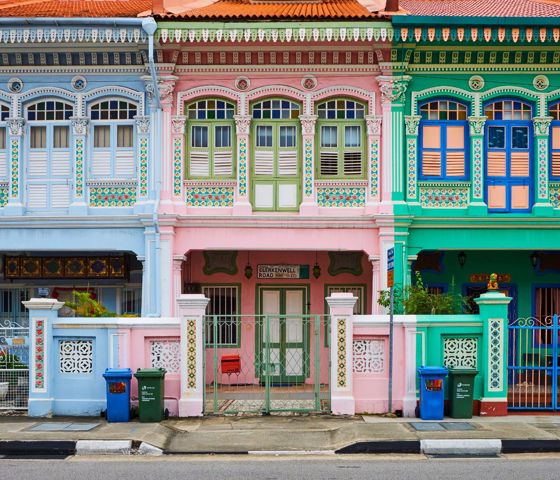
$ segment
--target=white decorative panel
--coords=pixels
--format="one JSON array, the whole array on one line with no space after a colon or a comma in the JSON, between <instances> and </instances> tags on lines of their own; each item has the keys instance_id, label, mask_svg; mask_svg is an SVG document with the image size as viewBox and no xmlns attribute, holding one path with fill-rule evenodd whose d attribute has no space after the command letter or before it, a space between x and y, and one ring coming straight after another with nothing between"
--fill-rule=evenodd
<instances>
[{"instance_id":1,"label":"white decorative panel","mask_svg":"<svg viewBox=\"0 0 560 480\"><path fill-rule=\"evenodd\" d=\"M367 339L353 340L353 371L356 373L383 373L385 365L385 343L383 340Z\"/></svg>"},{"instance_id":2,"label":"white decorative panel","mask_svg":"<svg viewBox=\"0 0 560 480\"><path fill-rule=\"evenodd\" d=\"M271 184L255 184L255 207L260 208L272 208L274 204L274 186Z\"/></svg>"},{"instance_id":3,"label":"white decorative panel","mask_svg":"<svg viewBox=\"0 0 560 480\"><path fill-rule=\"evenodd\" d=\"M164 368L167 373L180 373L180 341L176 340L155 340L150 342L151 367L156 368Z\"/></svg>"},{"instance_id":4,"label":"white decorative panel","mask_svg":"<svg viewBox=\"0 0 560 480\"><path fill-rule=\"evenodd\" d=\"M278 184L278 206L281 208L293 208L297 207L297 192L298 186L295 184Z\"/></svg>"},{"instance_id":5,"label":"white decorative panel","mask_svg":"<svg viewBox=\"0 0 560 480\"><path fill-rule=\"evenodd\" d=\"M73 373L88 374L93 372L93 340L61 340L59 343L59 350L60 372L63 373Z\"/></svg>"},{"instance_id":6,"label":"white decorative panel","mask_svg":"<svg viewBox=\"0 0 560 480\"><path fill-rule=\"evenodd\" d=\"M443 363L446 368L455 367L477 368L478 339L474 337L463 337L461 338L445 338L444 342Z\"/></svg>"}]
</instances>

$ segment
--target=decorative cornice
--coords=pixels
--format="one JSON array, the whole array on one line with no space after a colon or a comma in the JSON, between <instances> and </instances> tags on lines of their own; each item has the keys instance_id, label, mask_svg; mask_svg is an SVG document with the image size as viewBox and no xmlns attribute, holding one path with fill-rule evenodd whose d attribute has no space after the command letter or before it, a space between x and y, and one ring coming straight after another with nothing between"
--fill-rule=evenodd
<instances>
[{"instance_id":1,"label":"decorative cornice","mask_svg":"<svg viewBox=\"0 0 560 480\"><path fill-rule=\"evenodd\" d=\"M175 134L183 134L185 130L185 126L187 119L187 117L183 115L176 115L171 117L172 125L172 133Z\"/></svg>"},{"instance_id":2,"label":"decorative cornice","mask_svg":"<svg viewBox=\"0 0 560 480\"><path fill-rule=\"evenodd\" d=\"M236 129L237 135L248 135L252 118L250 115L234 115L234 117L236 125Z\"/></svg>"},{"instance_id":3,"label":"decorative cornice","mask_svg":"<svg viewBox=\"0 0 560 480\"><path fill-rule=\"evenodd\" d=\"M91 179L86 182L88 186L135 186L137 183L137 179Z\"/></svg>"},{"instance_id":4,"label":"decorative cornice","mask_svg":"<svg viewBox=\"0 0 560 480\"><path fill-rule=\"evenodd\" d=\"M70 118L73 131L74 135L86 135L87 133L87 128L89 120L89 118L85 117L72 117Z\"/></svg>"},{"instance_id":5,"label":"decorative cornice","mask_svg":"<svg viewBox=\"0 0 560 480\"><path fill-rule=\"evenodd\" d=\"M366 115L365 120L366 118L367 131L368 135L381 135L382 120L382 116L370 115Z\"/></svg>"},{"instance_id":6,"label":"decorative cornice","mask_svg":"<svg viewBox=\"0 0 560 480\"><path fill-rule=\"evenodd\" d=\"M406 130L406 134L410 136L416 136L418 135L419 125L420 122L422 117L419 115L405 115L404 118Z\"/></svg>"},{"instance_id":7,"label":"decorative cornice","mask_svg":"<svg viewBox=\"0 0 560 480\"><path fill-rule=\"evenodd\" d=\"M22 118L16 117L6 118L6 123L8 124L9 130L11 136L22 136L23 134L25 122L26 121Z\"/></svg>"},{"instance_id":8,"label":"decorative cornice","mask_svg":"<svg viewBox=\"0 0 560 480\"><path fill-rule=\"evenodd\" d=\"M549 131L550 125L554 117L546 116L544 117L534 117L533 120L534 132L535 136L549 136Z\"/></svg>"},{"instance_id":9,"label":"decorative cornice","mask_svg":"<svg viewBox=\"0 0 560 480\"><path fill-rule=\"evenodd\" d=\"M315 127L318 116L316 115L300 115L299 117L302 127L302 135L310 136L311 135L315 135Z\"/></svg>"},{"instance_id":10,"label":"decorative cornice","mask_svg":"<svg viewBox=\"0 0 560 480\"><path fill-rule=\"evenodd\" d=\"M382 96L382 103L395 103L405 94L411 77L407 75L394 77L382 76L377 77L377 78Z\"/></svg>"},{"instance_id":11,"label":"decorative cornice","mask_svg":"<svg viewBox=\"0 0 560 480\"><path fill-rule=\"evenodd\" d=\"M471 136L475 135L479 136L483 134L484 127L487 117L485 116L469 116L468 119L470 134Z\"/></svg>"},{"instance_id":12,"label":"decorative cornice","mask_svg":"<svg viewBox=\"0 0 560 480\"><path fill-rule=\"evenodd\" d=\"M0 44L13 44L46 43L50 44L63 43L115 43L119 44L128 43L135 44L147 42L148 36L141 27L115 27L101 26L97 27L81 26L18 26L14 25L7 28L0 28Z\"/></svg>"}]
</instances>

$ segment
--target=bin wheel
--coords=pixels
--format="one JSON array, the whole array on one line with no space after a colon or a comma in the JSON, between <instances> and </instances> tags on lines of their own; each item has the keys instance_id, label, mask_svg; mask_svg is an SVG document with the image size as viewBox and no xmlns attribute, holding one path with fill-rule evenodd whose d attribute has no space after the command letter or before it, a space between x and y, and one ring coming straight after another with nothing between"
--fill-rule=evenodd
<instances>
[{"instance_id":1,"label":"bin wheel","mask_svg":"<svg viewBox=\"0 0 560 480\"><path fill-rule=\"evenodd\" d=\"M420 417L420 411L419 406L416 406L415 409L415 417L418 418Z\"/></svg>"},{"instance_id":2,"label":"bin wheel","mask_svg":"<svg viewBox=\"0 0 560 480\"><path fill-rule=\"evenodd\" d=\"M169 419L169 413L170 413L168 408L167 407L164 411L164 418L165 420Z\"/></svg>"}]
</instances>

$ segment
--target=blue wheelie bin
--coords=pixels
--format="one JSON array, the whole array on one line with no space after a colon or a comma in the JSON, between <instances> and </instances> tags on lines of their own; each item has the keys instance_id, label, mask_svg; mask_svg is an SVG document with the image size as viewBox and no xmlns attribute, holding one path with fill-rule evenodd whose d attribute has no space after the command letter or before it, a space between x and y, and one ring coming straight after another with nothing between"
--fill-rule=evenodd
<instances>
[{"instance_id":1,"label":"blue wheelie bin","mask_svg":"<svg viewBox=\"0 0 560 480\"><path fill-rule=\"evenodd\" d=\"M108 367L103 375L106 381L106 386L107 406L106 417L108 422L126 422L130 421L130 387L132 372L130 368L122 369L109 369Z\"/></svg>"},{"instance_id":2,"label":"blue wheelie bin","mask_svg":"<svg viewBox=\"0 0 560 480\"><path fill-rule=\"evenodd\" d=\"M444 390L445 379L448 373L448 369L441 367L420 367L418 371L420 382L420 418L424 420L442 420L444 415Z\"/></svg>"}]
</instances>

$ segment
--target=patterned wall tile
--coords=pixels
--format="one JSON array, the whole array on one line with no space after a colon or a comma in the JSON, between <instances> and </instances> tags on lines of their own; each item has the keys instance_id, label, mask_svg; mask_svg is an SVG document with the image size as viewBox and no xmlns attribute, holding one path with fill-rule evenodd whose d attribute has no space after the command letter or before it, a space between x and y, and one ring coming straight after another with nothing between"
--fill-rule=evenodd
<instances>
[{"instance_id":1,"label":"patterned wall tile","mask_svg":"<svg viewBox=\"0 0 560 480\"><path fill-rule=\"evenodd\" d=\"M317 202L320 207L364 207L366 200L366 187L364 186L355 187L347 186L322 186L317 188Z\"/></svg>"},{"instance_id":2,"label":"patterned wall tile","mask_svg":"<svg viewBox=\"0 0 560 480\"><path fill-rule=\"evenodd\" d=\"M304 147L304 194L307 198L313 196L313 139L306 139Z\"/></svg>"},{"instance_id":3,"label":"patterned wall tile","mask_svg":"<svg viewBox=\"0 0 560 480\"><path fill-rule=\"evenodd\" d=\"M182 172L182 138L174 138L173 145L173 164L174 168L173 181L173 190L174 196L181 196Z\"/></svg>"},{"instance_id":4,"label":"patterned wall tile","mask_svg":"<svg viewBox=\"0 0 560 480\"><path fill-rule=\"evenodd\" d=\"M9 186L7 183L4 183L0 184L0 207L4 207L8 203L9 191Z\"/></svg>"},{"instance_id":5,"label":"patterned wall tile","mask_svg":"<svg viewBox=\"0 0 560 480\"><path fill-rule=\"evenodd\" d=\"M75 180L76 184L75 189L75 193L76 197L83 197L84 193L84 140L81 136L75 139Z\"/></svg>"},{"instance_id":6,"label":"patterned wall tile","mask_svg":"<svg viewBox=\"0 0 560 480\"><path fill-rule=\"evenodd\" d=\"M148 137L141 137L139 143L139 193L141 197L147 196L148 190Z\"/></svg>"},{"instance_id":7,"label":"patterned wall tile","mask_svg":"<svg viewBox=\"0 0 560 480\"><path fill-rule=\"evenodd\" d=\"M186 183L185 187L186 205L194 207L228 207L233 206L235 191L235 187L232 185L227 185L219 184L213 185L209 184L195 185Z\"/></svg>"},{"instance_id":8,"label":"patterned wall tile","mask_svg":"<svg viewBox=\"0 0 560 480\"><path fill-rule=\"evenodd\" d=\"M560 183L550 183L549 186L549 194L550 202L554 208L560 208Z\"/></svg>"},{"instance_id":9,"label":"patterned wall tile","mask_svg":"<svg viewBox=\"0 0 560 480\"><path fill-rule=\"evenodd\" d=\"M19 193L19 138L12 138L10 142L11 173L11 197L18 197Z\"/></svg>"},{"instance_id":10,"label":"patterned wall tile","mask_svg":"<svg viewBox=\"0 0 560 480\"><path fill-rule=\"evenodd\" d=\"M466 183L467 184L421 184L419 190L419 197L420 203L423 207L434 208L466 208L469 202L469 193L470 185Z\"/></svg>"},{"instance_id":11,"label":"patterned wall tile","mask_svg":"<svg viewBox=\"0 0 560 480\"><path fill-rule=\"evenodd\" d=\"M128 207L133 206L136 202L136 186L89 186L89 205L92 207Z\"/></svg>"}]
</instances>

